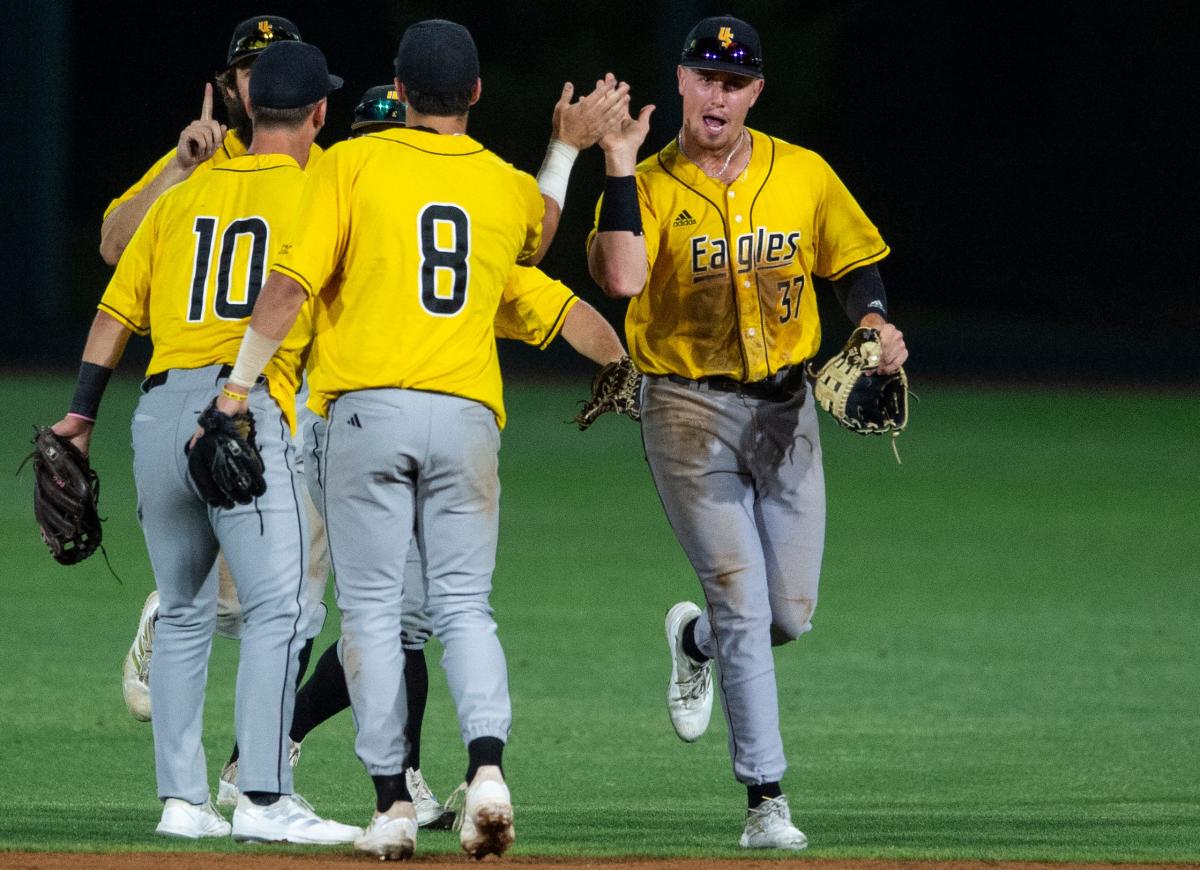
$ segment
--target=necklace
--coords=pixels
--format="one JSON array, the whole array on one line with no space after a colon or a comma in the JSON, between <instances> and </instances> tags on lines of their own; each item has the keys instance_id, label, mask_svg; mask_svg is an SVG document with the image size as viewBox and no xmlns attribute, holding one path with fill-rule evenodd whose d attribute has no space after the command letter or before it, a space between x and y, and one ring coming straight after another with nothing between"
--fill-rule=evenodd
<instances>
[{"instance_id":1,"label":"necklace","mask_svg":"<svg viewBox=\"0 0 1200 870\"><path fill-rule=\"evenodd\" d=\"M740 149L744 141L749 138L746 130L743 129L742 134L737 142L730 150L720 170L715 174L709 172L701 166L702 171L711 178L721 179L727 171L734 156ZM677 142L680 152L688 159L700 167L700 164L688 155L684 148L682 134L683 132L682 127L677 136Z\"/></svg>"}]
</instances>

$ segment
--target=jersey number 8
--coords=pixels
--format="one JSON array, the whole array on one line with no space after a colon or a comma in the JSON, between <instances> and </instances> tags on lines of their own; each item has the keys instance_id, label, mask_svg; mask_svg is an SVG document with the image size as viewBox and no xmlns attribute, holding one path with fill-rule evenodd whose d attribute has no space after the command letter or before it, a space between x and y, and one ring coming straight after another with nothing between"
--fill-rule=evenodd
<instances>
[{"instance_id":1,"label":"jersey number 8","mask_svg":"<svg viewBox=\"0 0 1200 870\"><path fill-rule=\"evenodd\" d=\"M470 228L469 217L460 206L444 203L430 203L421 210L418 219L421 259L419 272L420 300L423 308L433 316L449 317L458 314L466 304L469 280ZM451 283L449 296L439 293L438 271L449 271ZM439 246L439 229L444 235L447 229L451 237L449 246Z\"/></svg>"}]
</instances>

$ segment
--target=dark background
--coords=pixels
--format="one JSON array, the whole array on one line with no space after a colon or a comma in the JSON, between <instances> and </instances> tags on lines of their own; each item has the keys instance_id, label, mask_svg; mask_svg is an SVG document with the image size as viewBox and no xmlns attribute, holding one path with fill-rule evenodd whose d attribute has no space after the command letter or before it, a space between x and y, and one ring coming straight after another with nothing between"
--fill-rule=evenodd
<instances>
[{"instance_id":1,"label":"dark background","mask_svg":"<svg viewBox=\"0 0 1200 870\"><path fill-rule=\"evenodd\" d=\"M767 86L749 125L818 151L831 163L894 248L882 267L896 320L914 351L909 373L1048 382L1179 382L1200 374L1193 318L1200 262L1199 77L1196 73L1200 2L1000 2L578 2L268 2L207 5L9 1L3 37L6 63L0 152L8 183L2 212L5 310L0 357L8 366L72 365L110 271L97 255L102 210L177 140L179 130L198 114L204 83L222 66L231 29L243 18L269 12L291 17L348 83L332 99L324 146L342 137L361 90L390 79L392 58L404 26L427 17L447 17L469 26L480 48L484 92L470 119L471 133L515 165L536 173L548 138L551 109L564 79L583 89L608 69L632 84L635 105L658 104L644 155L664 145L680 125L673 70L685 33L703 15L731 12L755 23L763 37ZM594 149L578 159L559 237L542 265L620 324L624 305L607 301L587 276L583 245L603 176L602 156ZM578 365L563 349L542 354L506 349L509 366ZM850 324L825 303L826 353L843 340Z\"/></svg>"}]
</instances>

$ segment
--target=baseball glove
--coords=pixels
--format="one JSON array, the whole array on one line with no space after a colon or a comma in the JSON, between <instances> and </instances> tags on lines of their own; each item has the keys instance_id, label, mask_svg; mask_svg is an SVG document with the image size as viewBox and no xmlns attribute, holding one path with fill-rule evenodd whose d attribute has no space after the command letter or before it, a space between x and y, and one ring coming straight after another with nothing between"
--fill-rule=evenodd
<instances>
[{"instance_id":1,"label":"baseball glove","mask_svg":"<svg viewBox=\"0 0 1200 870\"><path fill-rule=\"evenodd\" d=\"M608 412L623 414L635 421L640 420L640 392L642 375L634 366L629 356L623 356L619 360L605 364L595 375L592 382L592 394L590 398L581 402L582 408L574 419L580 430L586 430L601 415Z\"/></svg>"},{"instance_id":2,"label":"baseball glove","mask_svg":"<svg viewBox=\"0 0 1200 870\"><path fill-rule=\"evenodd\" d=\"M878 366L881 355L878 330L860 327L854 330L844 348L818 371L809 370L810 376L814 378L813 393L815 401L843 427L859 434L889 434L896 437L905 429L908 415L908 383L903 367L893 374L877 374L866 371Z\"/></svg>"},{"instance_id":3,"label":"baseball glove","mask_svg":"<svg viewBox=\"0 0 1200 870\"><path fill-rule=\"evenodd\" d=\"M201 414L197 423L205 432L188 451L188 465L189 473L199 492L207 503L215 507L232 508L235 504L248 504L255 498L265 493L264 464L256 444L254 418L249 411L232 416L227 415L218 410L215 399Z\"/></svg>"},{"instance_id":4,"label":"baseball glove","mask_svg":"<svg viewBox=\"0 0 1200 870\"><path fill-rule=\"evenodd\" d=\"M65 565L75 564L89 557L100 547L102 538L101 521L98 514L99 478L84 454L68 440L58 435L49 427L35 427L34 450L25 460L32 459L35 479L34 494L34 514L44 540L56 561Z\"/></svg>"}]
</instances>

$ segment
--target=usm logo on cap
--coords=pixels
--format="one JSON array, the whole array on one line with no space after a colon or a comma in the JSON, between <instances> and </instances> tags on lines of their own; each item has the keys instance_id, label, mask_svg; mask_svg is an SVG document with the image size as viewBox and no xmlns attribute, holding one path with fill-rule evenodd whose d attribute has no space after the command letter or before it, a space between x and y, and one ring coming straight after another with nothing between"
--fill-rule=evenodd
<instances>
[{"instance_id":1,"label":"usm logo on cap","mask_svg":"<svg viewBox=\"0 0 1200 870\"><path fill-rule=\"evenodd\" d=\"M270 39L274 36L272 23L269 20L265 19L258 22L258 28L264 39Z\"/></svg>"},{"instance_id":2,"label":"usm logo on cap","mask_svg":"<svg viewBox=\"0 0 1200 870\"><path fill-rule=\"evenodd\" d=\"M718 40L723 48L727 48L732 44L734 37L731 26L725 26L719 29Z\"/></svg>"},{"instance_id":3,"label":"usm logo on cap","mask_svg":"<svg viewBox=\"0 0 1200 870\"><path fill-rule=\"evenodd\" d=\"M677 216L673 222L673 227L682 227L695 225L698 221L684 208Z\"/></svg>"},{"instance_id":4,"label":"usm logo on cap","mask_svg":"<svg viewBox=\"0 0 1200 870\"><path fill-rule=\"evenodd\" d=\"M397 91L393 90L389 90L387 93L387 99L393 101L398 101L399 99Z\"/></svg>"}]
</instances>

